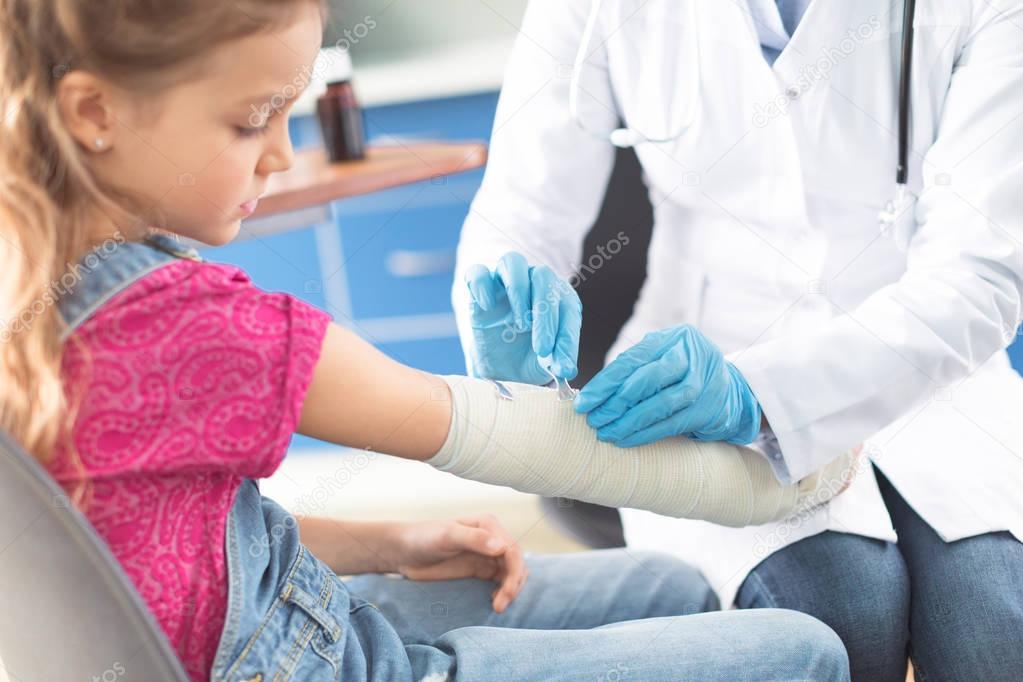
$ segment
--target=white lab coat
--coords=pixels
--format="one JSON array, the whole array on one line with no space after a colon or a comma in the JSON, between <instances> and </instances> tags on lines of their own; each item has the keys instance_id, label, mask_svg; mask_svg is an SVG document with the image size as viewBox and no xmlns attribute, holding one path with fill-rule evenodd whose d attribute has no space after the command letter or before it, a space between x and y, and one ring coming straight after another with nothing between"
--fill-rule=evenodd
<instances>
[{"instance_id":1,"label":"white lab coat","mask_svg":"<svg viewBox=\"0 0 1023 682\"><path fill-rule=\"evenodd\" d=\"M896 233L911 240L907 252L878 231L877 213L893 194L901 2L815 0L772 69L765 61L745 3L714 0L605 0L581 84L581 113L590 128L612 130L619 116L651 138L663 137L691 118L691 125L677 142L636 147L656 215L646 279L635 309L607 358L612 358L650 331L690 322L710 337L743 372L774 429L791 475L798 479L859 442L913 507L946 541L1004 529L1023 541L1023 380L1011 369L1004 349L1020 323L1023 261L1023 0L929 0L916 6L909 184L920 200L900 217ZM568 78L591 0L536 0L529 6L506 73L486 175L463 230L453 299L464 344L468 341L467 295L460 276L470 263L492 264L513 249L567 277L594 254L582 254L583 239L600 206L615 154L612 146L581 131L568 115ZM828 529L895 541L896 536L869 466L847 492L809 518L745 529L730 529L633 510L622 512L629 545L671 551L700 567L728 605L750 569L780 546ZM693 79L699 79L699 102L684 101ZM688 26L685 2L695 2L697 26ZM700 60L683 60L696 38ZM600 311L586 310L591 325Z\"/></svg>"}]
</instances>

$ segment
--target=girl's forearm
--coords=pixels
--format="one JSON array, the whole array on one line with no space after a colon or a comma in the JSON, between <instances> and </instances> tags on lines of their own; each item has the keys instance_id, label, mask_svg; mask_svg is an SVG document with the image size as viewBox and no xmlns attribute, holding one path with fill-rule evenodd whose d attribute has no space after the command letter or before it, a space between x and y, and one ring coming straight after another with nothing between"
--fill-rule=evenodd
<instances>
[{"instance_id":1,"label":"girl's forearm","mask_svg":"<svg viewBox=\"0 0 1023 682\"><path fill-rule=\"evenodd\" d=\"M377 522L345 521L319 517L305 517L298 520L301 541L314 555L328 565L338 575L352 575L366 573L386 573L398 571L398 523L383 521Z\"/></svg>"},{"instance_id":2,"label":"girl's forearm","mask_svg":"<svg viewBox=\"0 0 1023 682\"><path fill-rule=\"evenodd\" d=\"M678 436L630 449L599 441L583 416L574 411L570 402L559 402L555 390L503 381L501 391L492 383L473 378L444 377L451 386L453 418L449 434L438 454L426 461L434 467L465 478L551 497L562 497L611 506L643 509L674 517L704 520L728 526L756 525L790 516L827 502L847 486L855 472L853 452L841 454L823 470L789 486L779 483L765 457L752 449L719 442L701 442Z\"/></svg>"}]
</instances>

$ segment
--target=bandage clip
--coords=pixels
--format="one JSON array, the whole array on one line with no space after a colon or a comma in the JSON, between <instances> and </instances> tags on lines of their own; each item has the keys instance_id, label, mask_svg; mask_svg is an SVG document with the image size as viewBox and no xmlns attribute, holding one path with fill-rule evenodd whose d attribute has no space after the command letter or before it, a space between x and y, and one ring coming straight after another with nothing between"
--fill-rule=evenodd
<instances>
[{"instance_id":1,"label":"bandage clip","mask_svg":"<svg viewBox=\"0 0 1023 682\"><path fill-rule=\"evenodd\" d=\"M508 400L514 400L514 397L510 390L501 382L493 379L489 379L490 382L493 383L497 391L498 395L501 399Z\"/></svg>"},{"instance_id":2,"label":"bandage clip","mask_svg":"<svg viewBox=\"0 0 1023 682\"><path fill-rule=\"evenodd\" d=\"M551 376L556 389L559 401L569 401L574 400L577 391L570 386L567 379L562 378L555 375L549 366L544 366L545 371Z\"/></svg>"},{"instance_id":3,"label":"bandage clip","mask_svg":"<svg viewBox=\"0 0 1023 682\"><path fill-rule=\"evenodd\" d=\"M566 379L557 377L549 368L544 368L552 378L553 388L556 390L558 401L573 401L578 391L571 387ZM514 395L505 384L500 381L492 379L487 379L494 385L500 399L507 400L514 400Z\"/></svg>"}]
</instances>

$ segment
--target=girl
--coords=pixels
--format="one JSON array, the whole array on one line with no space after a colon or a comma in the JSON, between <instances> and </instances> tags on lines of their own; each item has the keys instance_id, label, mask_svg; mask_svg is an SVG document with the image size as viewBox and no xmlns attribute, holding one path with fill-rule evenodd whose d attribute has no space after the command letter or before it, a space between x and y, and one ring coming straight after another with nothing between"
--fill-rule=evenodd
<instances>
[{"instance_id":1,"label":"girl","mask_svg":"<svg viewBox=\"0 0 1023 682\"><path fill-rule=\"evenodd\" d=\"M0 225L3 231L2 424L49 468L100 532L154 614L194 680L698 679L848 679L846 655L833 631L807 616L776 610L712 614L713 597L687 567L664 557L613 552L525 559L514 541L490 515L412 524L296 520L259 493L255 480L273 474L293 432L419 460L479 480L742 525L820 504L838 491L830 475L779 487L757 454L722 444L677 441L613 457L547 389L428 375L396 364L330 320L328 315L292 297L259 291L237 268L204 262L172 234L219 246L233 239L272 174L291 165L286 106L272 107L313 61L321 40L323 8L312 0L153 1L143 0L0 0L0 91L4 127L0 139Z\"/></svg>"}]
</instances>

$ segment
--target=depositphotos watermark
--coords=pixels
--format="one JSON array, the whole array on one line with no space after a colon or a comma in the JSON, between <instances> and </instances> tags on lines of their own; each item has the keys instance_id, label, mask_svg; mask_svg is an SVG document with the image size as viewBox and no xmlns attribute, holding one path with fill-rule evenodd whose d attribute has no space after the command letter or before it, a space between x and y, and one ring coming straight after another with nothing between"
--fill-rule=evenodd
<instances>
[{"instance_id":1,"label":"depositphotos watermark","mask_svg":"<svg viewBox=\"0 0 1023 682\"><path fill-rule=\"evenodd\" d=\"M90 252L73 264L67 262L65 271L59 279L51 281L42 294L11 319L0 319L0 342L6 343L16 334L31 329L34 322L51 306L56 304L61 297L70 294L83 277L83 274L94 270L127 240L121 232L117 232L113 238L106 239L92 248Z\"/></svg>"},{"instance_id":2,"label":"depositphotos watermark","mask_svg":"<svg viewBox=\"0 0 1023 682\"><path fill-rule=\"evenodd\" d=\"M752 120L754 127L761 128L767 126L772 120L786 114L791 103L809 90L819 81L830 78L832 70L840 63L849 57L866 41L873 37L883 26L878 16L872 15L868 20L853 29L849 29L845 37L835 45L821 47L821 55L815 61L805 65L800 69L798 77L768 102L755 104Z\"/></svg>"},{"instance_id":3,"label":"depositphotos watermark","mask_svg":"<svg viewBox=\"0 0 1023 682\"><path fill-rule=\"evenodd\" d=\"M858 452L848 466L844 467L838 475L825 479L822 486L815 491L798 512L781 521L766 535L756 533L753 554L756 559L761 559L785 544L790 536L803 526L806 521L822 507L848 488L856 477L863 474L866 469L872 466L872 462L882 459L882 450L875 444L869 444Z\"/></svg>"},{"instance_id":4,"label":"depositphotos watermark","mask_svg":"<svg viewBox=\"0 0 1023 682\"><path fill-rule=\"evenodd\" d=\"M577 266L573 275L569 277L569 284L574 287L586 281L587 277L599 270L625 247L630 243L630 238L624 231L620 231L603 245L597 247L595 251L582 263Z\"/></svg>"},{"instance_id":5,"label":"depositphotos watermark","mask_svg":"<svg viewBox=\"0 0 1023 682\"><path fill-rule=\"evenodd\" d=\"M313 80L321 77L338 58L336 54L329 51L322 51L312 67L304 66L297 70L296 76L289 82L285 84L265 102L259 105L250 105L251 111L248 118L249 125L254 128L262 127L269 117L283 109L289 101L301 94ZM343 29L342 36L335 41L333 47L346 52L354 45L364 38L378 25L372 16L367 15L359 22Z\"/></svg>"},{"instance_id":6,"label":"depositphotos watermark","mask_svg":"<svg viewBox=\"0 0 1023 682\"><path fill-rule=\"evenodd\" d=\"M99 674L94 674L90 677L93 682L116 682L124 677L126 673L126 668L124 664L119 661L114 661L111 667Z\"/></svg>"},{"instance_id":7,"label":"depositphotos watermark","mask_svg":"<svg viewBox=\"0 0 1023 682\"><path fill-rule=\"evenodd\" d=\"M573 274L566 280L556 278L554 286L547 291L543 299L535 303L534 307L526 311L526 331L531 329L534 309L541 315L546 315L548 310L559 305L562 299L578 297L574 290L590 276L600 269L630 243L630 238L624 231L620 231L603 245L597 246L596 250L581 263L573 269ZM522 334L528 332L519 330L510 322L506 322L500 338L506 343L512 343Z\"/></svg>"},{"instance_id":8,"label":"depositphotos watermark","mask_svg":"<svg viewBox=\"0 0 1023 682\"><path fill-rule=\"evenodd\" d=\"M602 674L597 677L597 682L621 682L619 681L630 679L630 669L624 664L619 662Z\"/></svg>"},{"instance_id":9,"label":"depositphotos watermark","mask_svg":"<svg viewBox=\"0 0 1023 682\"><path fill-rule=\"evenodd\" d=\"M291 512L272 525L265 534L254 534L249 538L248 551L253 558L261 556L267 549L278 544L285 537L298 530L298 523L300 519L310 516L323 510L333 495L345 487L379 455L367 449L346 456L341 461L341 465L328 476L317 475L315 484L311 490L296 497Z\"/></svg>"}]
</instances>

